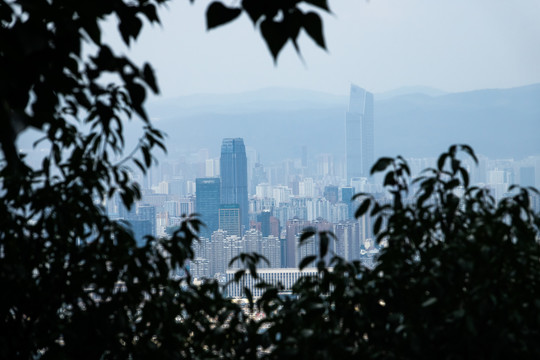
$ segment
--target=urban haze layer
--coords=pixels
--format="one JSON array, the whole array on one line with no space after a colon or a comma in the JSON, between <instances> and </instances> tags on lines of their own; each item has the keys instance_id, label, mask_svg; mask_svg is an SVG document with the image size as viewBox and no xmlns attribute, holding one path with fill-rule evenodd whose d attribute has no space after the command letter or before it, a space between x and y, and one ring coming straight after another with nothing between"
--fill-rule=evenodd
<instances>
[{"instance_id":1,"label":"urban haze layer","mask_svg":"<svg viewBox=\"0 0 540 360\"><path fill-rule=\"evenodd\" d=\"M341 107L342 116L333 118L334 126L342 128L341 136L327 132L324 142L339 144L334 152L317 139L296 143L298 156L264 163L260 151L279 153L284 144L291 142L286 126L281 136L263 132L260 142L250 143L247 137L223 137L219 144L208 144L203 148L164 159L147 175L133 174L142 189L143 197L132 209L126 209L117 197L108 202L107 209L111 216L127 220L139 244L145 243L144 235L169 236L187 214L197 213L205 225L200 234L200 242L195 244L195 259L187 265L194 279L214 278L224 281L233 276L236 263L229 267L230 260L241 252L258 252L267 258L269 263L260 263L262 277L267 281L280 282L288 289L300 275L298 265L301 259L318 251L317 237L300 247L300 236L306 227L332 231L338 239L331 243L331 252L350 260L358 260L371 267L381 246L373 238L370 214L355 219L354 214L358 204L351 199L356 192L368 192L382 200L387 198L379 178L370 175L370 170L379 152L375 149L394 132L407 133L399 129L423 125L406 123L408 113L402 109L412 102L418 118L422 119L421 107L433 115L434 104L454 101L453 108L470 101L476 104L479 96L483 98L486 111L502 111L497 106L500 96L510 102L520 98L514 94L532 92L531 99L540 92L539 85L493 93L443 94L429 90L411 91L376 102L373 94L358 86L351 85L347 103L318 104L313 106L321 112L333 107ZM472 182L490 189L496 200L506 195L510 184L540 187L540 151L520 158L490 158L481 154L477 165L467 159ZM409 141L429 149L433 142L438 145L441 153L452 143L445 143L435 136L425 135L419 130L416 137L403 135L400 145L406 148ZM509 135L498 138L487 129L480 131L473 129L479 139L490 136L495 155L506 150L508 154L515 154L515 148L506 144ZM434 165L438 153L434 152L428 157L407 157L413 176ZM381 122L387 122L391 106L401 106L396 124L380 128L378 112L382 113ZM519 122L537 121L540 113L538 106L528 116L516 112L515 126L522 126ZM229 296L242 296L241 288L229 287ZM467 115L462 113L462 117L477 116L479 124L470 124L482 128L483 117L475 113ZM540 197L533 195L532 204L536 211L540 211ZM212 156L209 148L220 146L218 156ZM169 132L174 141L182 142L183 137ZM271 137L275 147L268 146L265 137ZM303 122L307 132L315 124ZM290 124L290 129L298 132L299 125ZM258 119L262 128L269 125L262 119ZM211 133L220 130L216 127L204 130ZM283 110L298 114L298 109ZM525 143L531 139L522 137L520 141ZM461 126L457 119L452 127ZM524 107L518 101L514 107ZM257 295L258 290L252 287L253 294ZM304 274L314 272L309 268Z\"/></svg>"}]
</instances>

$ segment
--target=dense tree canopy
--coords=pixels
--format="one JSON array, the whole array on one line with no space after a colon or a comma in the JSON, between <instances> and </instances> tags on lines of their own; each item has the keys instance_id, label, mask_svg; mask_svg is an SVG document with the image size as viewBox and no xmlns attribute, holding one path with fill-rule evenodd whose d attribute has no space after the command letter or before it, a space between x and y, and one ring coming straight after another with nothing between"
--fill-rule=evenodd
<instances>
[{"instance_id":1,"label":"dense tree canopy","mask_svg":"<svg viewBox=\"0 0 540 360\"><path fill-rule=\"evenodd\" d=\"M190 246L199 227L198 219L188 218L170 240L149 238L146 246L138 248L131 233L120 223L109 219L103 207L103 202L118 194L128 208L140 197L139 186L130 179L131 166L146 171L152 163L152 151L157 147L163 148L163 134L152 126L144 107L147 91L158 92L157 82L150 64L137 65L125 56L119 55L103 39L100 23L110 17L117 18L119 34L128 47L137 39L145 23L159 23L158 9L167 0L111 0L91 1L39 0L0 0L0 142L0 288L0 358L56 358L145 357L151 352L160 355L197 354L219 338L209 338L205 343L192 340L194 327L209 327L216 314L226 317L239 310L227 302L221 302L216 283L194 289L187 280L170 278L171 269L182 268L186 260L193 256ZM272 38L264 29L281 10L286 14L298 7L299 1L261 2L243 1L237 11L246 11L255 22L262 20L260 28L274 55L279 51L271 42ZM17 138L30 127L42 134L39 145L50 149L38 167L32 167L17 149ZM142 119L144 131L136 148L125 156L123 130L127 120ZM208 8L208 29L231 20L229 8L214 2ZM221 343L220 350L225 354L237 344L231 343L228 348ZM308 25L310 31L319 34L321 29ZM325 1L313 3L324 8ZM113 160L124 155L124 160Z\"/></svg>"},{"instance_id":2,"label":"dense tree canopy","mask_svg":"<svg viewBox=\"0 0 540 360\"><path fill-rule=\"evenodd\" d=\"M438 166L416 181L419 190L411 202L407 166L403 159L384 158L375 164L374 171L388 171L384 181L394 200L389 204L379 204L367 194L359 195L358 217L369 211L377 219L374 226L378 241L387 243L374 270L329 254L330 233L320 233L320 255L303 260L302 267L315 262L320 276L299 280L290 298L279 297L279 288L261 283L266 292L260 299L251 299L248 312L223 296L221 286L213 280L195 285L187 272L185 277L171 276L193 257L192 243L196 240L200 223L196 217L187 217L170 239L148 238L145 246L137 247L132 235L122 223L109 219L102 203L118 193L129 208L140 195L138 185L130 179L131 166L146 171L152 163L152 150L163 145L163 134L151 125L143 104L148 91L159 92L150 64L137 65L102 41L100 22L110 16L118 18L118 31L127 46L137 39L145 22L159 23L157 10L164 0L110 0L92 1L38 0L0 0L0 142L2 151L0 173L0 358L257 358L423 358L504 357L539 358L540 303L539 298L540 254L538 244L540 219L530 210L528 189L514 188L514 195L497 204L486 189L471 187L458 155L460 149L475 157L469 146L454 146L441 156ZM275 60L289 39L298 50L297 36L302 28L321 48L325 46L319 11L328 11L326 0L241 1L232 7L214 1L207 9L208 29L227 23L246 13L262 36ZM30 127L42 133L41 145L49 148L39 167L31 167L15 145L18 135ZM123 129L129 119L140 119L145 130L136 148L125 156ZM248 271L241 276L257 276L255 267L260 257L248 253L240 257ZM261 322L251 316L251 311L262 311L266 316ZM308 231L301 239L315 235Z\"/></svg>"},{"instance_id":3,"label":"dense tree canopy","mask_svg":"<svg viewBox=\"0 0 540 360\"><path fill-rule=\"evenodd\" d=\"M440 156L436 168L426 169L421 177L412 180L418 189L412 193L408 164L401 157L378 159L371 172L386 172L384 183L392 198L391 203L381 203L368 194L357 194L361 202L356 215L361 216L368 212L375 218L374 229L378 242L387 244L381 252L376 267L370 270L357 261L348 262L337 256L326 259L332 234L320 233L320 255L306 258L300 266L308 266L314 261L320 276L298 280L293 290L294 300L280 298L271 285L255 305L268 316L260 324L265 327L259 347L270 350L263 356L274 359L342 359L355 358L378 359L500 359L511 358L536 359L540 354L540 286L540 217L531 210L529 201L534 189L513 188L514 194L497 203L487 189L470 186L467 172L460 158L460 150L476 158L469 146L453 146ZM302 237L303 242L316 234L307 230Z\"/></svg>"}]
</instances>

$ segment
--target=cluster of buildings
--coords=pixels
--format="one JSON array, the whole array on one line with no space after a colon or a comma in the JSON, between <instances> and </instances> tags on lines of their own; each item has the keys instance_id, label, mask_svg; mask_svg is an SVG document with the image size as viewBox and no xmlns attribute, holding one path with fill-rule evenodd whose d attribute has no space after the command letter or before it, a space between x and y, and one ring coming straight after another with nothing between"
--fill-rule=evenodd
<instances>
[{"instance_id":1,"label":"cluster of buildings","mask_svg":"<svg viewBox=\"0 0 540 360\"><path fill-rule=\"evenodd\" d=\"M388 195L384 193L379 180L370 177L369 172L374 160L374 121L373 94L352 84L348 111L346 113L346 156L340 160L329 154L320 154L310 159L304 146L301 158L285 160L277 166L264 166L252 148L246 148L243 138L227 138L222 140L220 158L210 158L207 149L194 154L192 161L183 161L175 164L163 163L158 175L152 173L138 179L143 189L141 201L130 211L122 206L120 199L114 199L108 205L110 214L129 222L138 242L144 243L146 235L165 236L181 223L183 215L197 213L205 224L200 233L200 242L195 244L195 257L189 265L192 276L226 278L230 261L241 252L258 252L269 260L269 264L261 263L260 267L274 278L295 276L299 262L303 257L318 253L317 237L299 248L299 238L306 227L333 232L337 239L330 244L330 251L349 260L360 260L369 266L373 264L378 248L371 232L371 220L368 215L357 219L354 214L358 204L351 199L356 192L367 192L384 201ZM495 160L479 157L479 166L468 162L472 182L490 188L497 199L507 194L508 186L515 183L525 186L540 186L540 157L532 157L520 161L508 160ZM407 159L414 175L435 164L436 159ZM540 211L540 198L533 197L533 207Z\"/></svg>"}]
</instances>

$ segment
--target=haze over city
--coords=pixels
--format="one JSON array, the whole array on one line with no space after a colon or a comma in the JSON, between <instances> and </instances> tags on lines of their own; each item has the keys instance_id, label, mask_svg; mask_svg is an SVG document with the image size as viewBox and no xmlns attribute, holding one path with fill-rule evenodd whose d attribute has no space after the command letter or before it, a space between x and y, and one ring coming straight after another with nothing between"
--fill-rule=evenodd
<instances>
[{"instance_id":1,"label":"haze over city","mask_svg":"<svg viewBox=\"0 0 540 360\"><path fill-rule=\"evenodd\" d=\"M378 179L369 179L369 168L376 157L401 154L410 159L414 172L433 164L433 158L453 143L469 143L481 156L480 169L470 164L474 182L489 186L497 198L502 197L511 182L537 186L540 175L540 150L540 31L540 3L531 0L514 3L483 1L432 2L423 0L401 1L378 1L332 2L332 14L324 17L327 52L319 48L304 34L300 42L300 55L289 42L275 63L259 35L245 17L218 30L206 31L203 22L206 3L175 3L163 15L163 27L145 33L130 53L137 59L154 64L163 94L149 101L149 112L156 125L168 133L167 145L169 153L149 175L138 179L146 190L141 203L151 203L155 210L153 229L159 235L178 222L179 213L197 211L211 227L204 230L198 258L192 264L193 273L202 277L225 273L226 263L239 249L282 252L265 254L275 260L274 267L295 267L300 257L294 246L303 226L312 225L337 232L340 240L352 242L339 252L348 259L354 259L372 248L369 220L351 221L354 204L349 203L352 191L382 192ZM233 147L243 162L231 166L228 153ZM231 190L245 195L224 202ZM365 163L358 170L351 170L355 161ZM236 202L236 208L222 207ZM109 206L113 214L121 210Z\"/></svg>"},{"instance_id":2,"label":"haze over city","mask_svg":"<svg viewBox=\"0 0 540 360\"><path fill-rule=\"evenodd\" d=\"M205 30L205 17L206 1L197 1L191 6L187 0L169 4L170 11L161 11L163 26L147 30L132 47L131 55L138 61L150 61L156 69L163 97L168 98L199 93L234 93L270 87L289 87L321 91L333 94L347 95L349 83L357 83L376 94L406 86L426 86L449 92L455 92L491 88L509 88L540 82L540 11L540 2L533 0L524 0L515 2L482 0L472 2L464 0L436 2L425 0L412 0L404 1L380 0L368 1L331 1L332 15L324 15L324 30L328 52L321 50L303 33L300 38L301 59L289 42L275 65L261 37L245 16L232 23L210 31ZM118 48L123 46L117 40ZM112 21L108 26L116 26Z\"/></svg>"},{"instance_id":3,"label":"haze over city","mask_svg":"<svg viewBox=\"0 0 540 360\"><path fill-rule=\"evenodd\" d=\"M301 147L314 142L321 152L343 156L344 117L350 84L356 84L375 94L376 108L375 134L375 155L433 156L452 143L468 143L485 156L522 158L540 152L539 91L534 87L512 90L540 82L540 2L533 0L511 2L482 0L471 2L463 0L436 3L425 0L396 1L388 0L364 1L330 2L332 13L323 15L327 52L321 49L303 32L300 37L300 56L288 42L275 64L261 37L244 15L232 23L210 31L205 28L206 1L175 1L160 12L163 26L149 26L129 50L112 35L117 25L113 18L104 22L104 34L116 49L124 51L140 63L147 61L155 68L161 93L149 98L149 114L156 126L169 132L167 141L170 158L208 148L213 156L218 156L221 137L244 137L248 147L258 143L263 162L299 156ZM21 149L30 150L35 139L29 132L18 144ZM128 128L128 145L134 146L139 134L135 125ZM504 89L499 92L469 93L487 89ZM400 99L395 95L412 95Z\"/></svg>"},{"instance_id":4,"label":"haze over city","mask_svg":"<svg viewBox=\"0 0 540 360\"><path fill-rule=\"evenodd\" d=\"M294 360L301 359L540 359L540 107L540 0L113 0L91 1L41 0L0 0L0 359L118 359L161 358Z\"/></svg>"},{"instance_id":5,"label":"haze over city","mask_svg":"<svg viewBox=\"0 0 540 360\"><path fill-rule=\"evenodd\" d=\"M196 276L224 275L230 258L239 250L269 251L275 267L294 267L309 251L297 252L295 245L304 226L313 225L322 230L332 230L348 245L338 251L349 260L374 249L370 218L353 219L356 205L350 201L352 193L368 191L385 200L381 179L370 177L369 170L377 157L402 155L409 160L414 174L434 163L434 158L452 144L467 143L479 153L480 166L468 163L472 181L488 188L498 200L507 193L508 185L540 186L540 23L540 2L527 0L514 4L491 1L436 3L423 0L401 1L381 0L331 3L333 13L324 17L327 51L321 50L304 34L300 42L300 55L288 44L275 63L259 35L245 18L209 32L204 29L204 3L174 2L162 15L162 25L144 33L129 51L118 39L110 39L116 48L130 53L138 62L149 61L156 70L162 94L149 98L148 113L155 126L167 132L167 154L155 153L157 162L147 175L132 173L144 193L137 206L128 211L116 197L106 204L112 217L129 220L139 242L145 234L164 236L181 222L181 215L197 212L209 227L204 230L197 260L192 263ZM128 148L134 148L140 133L139 126L127 126L125 132ZM28 131L19 142L19 147L35 156L30 149L35 137ZM105 34L113 32L114 20L105 22ZM533 207L540 208L540 199L534 198ZM230 252L223 259L223 248ZM219 256L219 263L208 267Z\"/></svg>"},{"instance_id":6,"label":"haze over city","mask_svg":"<svg viewBox=\"0 0 540 360\"><path fill-rule=\"evenodd\" d=\"M161 95L149 99L149 112L156 126L168 131L169 157L208 148L213 156L217 156L221 137L245 137L247 146L259 144L263 162L299 156L301 146L315 142L320 151L343 155L344 117L350 84L357 84L376 95L375 155L433 156L451 143L468 143L485 156L522 158L539 152L540 121L537 105L540 93L531 88L523 98L515 92L510 97L521 101L508 100L508 94L470 93L448 98L428 99L417 94L433 96L490 89L508 89L540 83L540 2L532 0L511 2L481 0L473 2L462 0L449 2L376 0L372 1L343 1L330 3L332 14L323 16L327 51L320 49L304 32L300 37L300 56L296 53L291 43L287 44L275 64L260 35L245 16L216 30L207 31L205 25L206 2L174 2L162 13L162 26L150 27L128 51L117 38L112 41L118 49L123 48L139 62L149 61L156 70ZM415 94L416 98L396 99L396 95ZM110 19L105 28L113 29L117 24Z\"/></svg>"},{"instance_id":7,"label":"haze over city","mask_svg":"<svg viewBox=\"0 0 540 360\"><path fill-rule=\"evenodd\" d=\"M465 162L472 182L487 189L496 200L510 195L509 185L540 186L540 155L533 154L538 144L538 132L527 133L538 124L540 109L536 100L540 92L540 84L512 89L488 90L449 94L431 89L415 88L404 93L385 94L377 103L373 94L357 85L351 85L346 103L339 97L317 92L285 89L274 89L227 96L194 96L163 102L152 110L163 114L160 123L170 134L168 145L171 153L145 175L133 173L144 194L136 209L127 211L117 197L106 204L110 215L130 221L137 241L143 242L145 232L167 237L183 220L183 215L196 212L207 226L201 232L201 240L195 247L196 258L190 262L191 275L202 278L232 279L233 273L227 266L239 252L259 252L272 261L268 267L282 270L268 273L273 282L296 273L286 269L295 268L303 257L317 254L317 241L299 248L299 240L303 230L310 226L320 231L333 231L337 240L330 245L335 253L349 260L359 260L372 267L382 243L375 243L372 231L373 219L368 215L354 216L358 203L351 200L354 193L370 193L380 201L390 201L390 194L384 191L381 178L371 176L370 170L375 161L376 147L388 149L389 144L416 154L407 158L413 177L426 168L435 166L435 155L453 137L461 139L472 134L472 142L480 142L489 155L512 154L518 158L478 155L478 165L469 159ZM537 212L540 208L540 196L531 195L531 206ZM228 289L231 296L243 296L240 288ZM415 191L404 194L409 203L415 200ZM509 117L514 120L507 126Z\"/></svg>"}]
</instances>

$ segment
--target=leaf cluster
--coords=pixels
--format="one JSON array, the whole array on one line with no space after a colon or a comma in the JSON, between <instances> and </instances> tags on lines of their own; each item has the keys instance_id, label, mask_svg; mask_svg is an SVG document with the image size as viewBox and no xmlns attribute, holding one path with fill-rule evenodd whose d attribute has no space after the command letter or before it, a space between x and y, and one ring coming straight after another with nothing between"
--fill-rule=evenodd
<instances>
[{"instance_id":1,"label":"leaf cluster","mask_svg":"<svg viewBox=\"0 0 540 360\"><path fill-rule=\"evenodd\" d=\"M291 41L297 53L300 54L300 49L298 43L298 37L302 29L321 49L327 49L323 33L323 24L319 12L321 11L330 12L327 0L243 0L238 4L231 6L226 5L221 1L214 1L208 6L206 15L207 26L209 30L228 23L236 19L243 13L247 14L254 27L258 28L275 62L287 42ZM305 11L303 10L306 5L313 10Z\"/></svg>"},{"instance_id":2,"label":"leaf cluster","mask_svg":"<svg viewBox=\"0 0 540 360\"><path fill-rule=\"evenodd\" d=\"M0 147L0 289L0 358L12 359L61 358L213 358L254 357L258 329L238 305L223 297L222 288L215 280L194 285L186 264L194 256L192 247L201 225L196 216L187 217L169 239L158 239L148 236L145 246L137 246L128 224L108 218L104 205L107 200L120 196L124 206L130 209L142 194L131 176L133 166L145 173L154 161L153 152L157 147L165 151L163 133L152 126L144 107L148 92L159 93L153 69L148 63L140 65L116 51L103 40L101 23L112 17L118 21L118 35L128 47L136 41L145 25L159 23L158 10L167 0L103 0L91 1L39 0L0 0ZM272 23L278 12L285 11L287 20L299 1L280 1L277 8L273 2L244 1L241 6L259 22ZM42 136L33 146L45 150L39 164L33 164L16 147L19 136L30 128ZM296 11L294 42L302 26L321 46L323 42L319 16ZM125 156L124 125L134 118L143 123L143 133L136 147ZM216 21L223 23L223 7L213 4L208 9L209 25L216 26ZM274 43L284 32L263 31L276 56L279 51ZM254 275L259 255L255 254L242 259ZM326 10L326 1L305 1Z\"/></svg>"}]
</instances>

